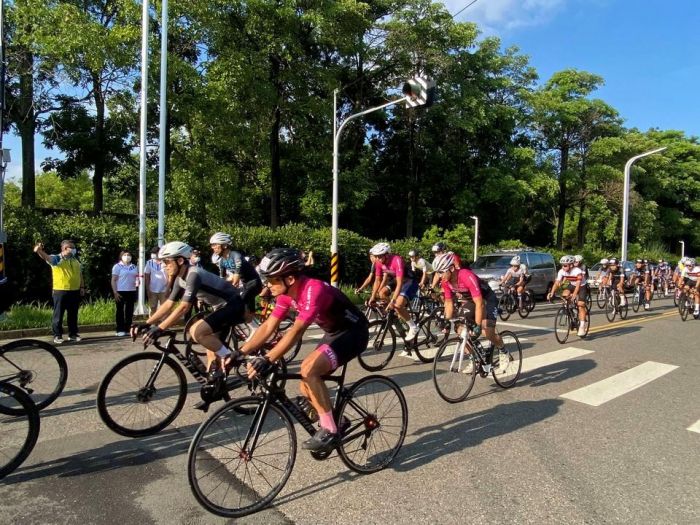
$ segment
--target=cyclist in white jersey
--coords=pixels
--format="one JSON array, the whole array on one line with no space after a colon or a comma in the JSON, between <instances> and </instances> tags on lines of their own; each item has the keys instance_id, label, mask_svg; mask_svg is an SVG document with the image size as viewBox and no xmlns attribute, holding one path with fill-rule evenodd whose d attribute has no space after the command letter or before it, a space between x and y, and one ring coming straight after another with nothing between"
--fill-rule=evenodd
<instances>
[{"instance_id":1,"label":"cyclist in white jersey","mask_svg":"<svg viewBox=\"0 0 700 525\"><path fill-rule=\"evenodd\" d=\"M568 254L560 258L561 268L558 273L554 284L547 297L549 301L554 293L560 286L564 288L562 294L564 298L571 296L573 301L577 301L577 305L579 310L579 326L578 333L579 337L584 337L587 331L586 329L588 322L588 312L586 306L586 280L584 272L579 268L574 266L574 258Z\"/></svg>"}]
</instances>

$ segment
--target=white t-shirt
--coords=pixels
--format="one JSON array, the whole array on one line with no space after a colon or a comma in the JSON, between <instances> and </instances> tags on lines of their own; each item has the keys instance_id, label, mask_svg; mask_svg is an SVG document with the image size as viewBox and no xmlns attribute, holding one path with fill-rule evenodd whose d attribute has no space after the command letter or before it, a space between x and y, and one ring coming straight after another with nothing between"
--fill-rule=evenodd
<instances>
[{"instance_id":1,"label":"white t-shirt","mask_svg":"<svg viewBox=\"0 0 700 525\"><path fill-rule=\"evenodd\" d=\"M570 282L572 286L576 286L580 282L581 286L586 285L585 274L580 268L572 266L570 270L566 272L562 269L560 269L557 275L557 279L559 282L566 281Z\"/></svg>"},{"instance_id":2,"label":"white t-shirt","mask_svg":"<svg viewBox=\"0 0 700 525\"><path fill-rule=\"evenodd\" d=\"M433 272L433 268L431 264L423 258L421 257L415 261L411 261L411 266L413 271L419 270L425 272L423 273L432 274Z\"/></svg>"},{"instance_id":3,"label":"white t-shirt","mask_svg":"<svg viewBox=\"0 0 700 525\"><path fill-rule=\"evenodd\" d=\"M144 272L150 276L149 291L153 293L162 293L167 291L168 278L165 272L164 264L156 262L156 260L151 259L147 261Z\"/></svg>"},{"instance_id":4,"label":"white t-shirt","mask_svg":"<svg viewBox=\"0 0 700 525\"><path fill-rule=\"evenodd\" d=\"M120 261L112 267L112 276L118 276L117 285L117 292L128 291L136 291L136 283L138 276L138 269L135 264L130 263L126 265Z\"/></svg>"}]
</instances>

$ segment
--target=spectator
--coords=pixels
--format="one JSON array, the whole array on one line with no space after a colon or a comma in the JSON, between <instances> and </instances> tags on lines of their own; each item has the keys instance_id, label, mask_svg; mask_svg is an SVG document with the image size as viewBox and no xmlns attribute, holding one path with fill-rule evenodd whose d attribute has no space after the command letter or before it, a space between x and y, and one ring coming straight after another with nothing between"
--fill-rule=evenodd
<instances>
[{"instance_id":1,"label":"spectator","mask_svg":"<svg viewBox=\"0 0 700 525\"><path fill-rule=\"evenodd\" d=\"M159 247L154 247L151 251L151 258L147 262L145 266L145 284L151 316L154 314L158 307L164 303L167 298L168 286L168 277L165 272L165 267L161 260L156 257L159 251Z\"/></svg>"},{"instance_id":2,"label":"spectator","mask_svg":"<svg viewBox=\"0 0 700 525\"><path fill-rule=\"evenodd\" d=\"M132 258L131 253L127 250L120 252L120 260L112 267L112 275L111 284L116 304L116 336L126 336L129 330L133 320L134 305L137 297L137 292L138 268L131 262Z\"/></svg>"},{"instance_id":3,"label":"spectator","mask_svg":"<svg viewBox=\"0 0 700 525\"><path fill-rule=\"evenodd\" d=\"M52 270L52 287L53 307L52 330L55 344L63 344L63 317L65 311L67 319L69 341L79 342L81 338L78 332L78 313L81 296L85 294L85 289L81 266L76 256L75 243L71 240L62 240L59 255L46 254L43 243L37 243L34 247L34 252L49 264Z\"/></svg>"},{"instance_id":4,"label":"spectator","mask_svg":"<svg viewBox=\"0 0 700 525\"><path fill-rule=\"evenodd\" d=\"M198 267L202 267L201 258L201 254L199 250L195 249L193 249L190 258L190 265Z\"/></svg>"}]
</instances>

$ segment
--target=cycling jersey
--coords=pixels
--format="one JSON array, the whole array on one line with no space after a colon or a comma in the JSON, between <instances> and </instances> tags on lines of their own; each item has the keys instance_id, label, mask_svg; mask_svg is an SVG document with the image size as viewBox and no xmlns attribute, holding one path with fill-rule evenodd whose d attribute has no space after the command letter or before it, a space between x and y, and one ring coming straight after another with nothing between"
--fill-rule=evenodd
<instances>
[{"instance_id":1,"label":"cycling jersey","mask_svg":"<svg viewBox=\"0 0 700 525\"><path fill-rule=\"evenodd\" d=\"M527 270L525 264L521 264L516 271L511 268L507 271L506 276L505 276L507 280L512 280L516 282L520 280L520 278L525 276L527 274Z\"/></svg>"},{"instance_id":2,"label":"cycling jersey","mask_svg":"<svg viewBox=\"0 0 700 525\"><path fill-rule=\"evenodd\" d=\"M234 251L230 251L228 257L220 257L215 262L219 268L220 276L224 278L236 274L240 276L241 281L246 282L256 280L260 280L260 276L253 266L244 258L240 252Z\"/></svg>"},{"instance_id":3,"label":"cycling jersey","mask_svg":"<svg viewBox=\"0 0 700 525\"><path fill-rule=\"evenodd\" d=\"M366 318L348 298L338 289L331 286L326 282L300 275L296 298L286 295L277 296L275 307L271 315L279 320L287 317L290 308L298 311L297 320L303 321L307 326L315 322L327 333L333 333L347 329L351 326L366 323Z\"/></svg>"},{"instance_id":4,"label":"cycling jersey","mask_svg":"<svg viewBox=\"0 0 700 525\"><path fill-rule=\"evenodd\" d=\"M376 278L381 278L383 274L387 274L391 277L397 277L395 278L403 277L405 282L405 280L414 279L414 273L410 266L404 262L401 256L397 255L387 255L387 263L382 263L378 258L374 264Z\"/></svg>"},{"instance_id":5,"label":"cycling jersey","mask_svg":"<svg viewBox=\"0 0 700 525\"><path fill-rule=\"evenodd\" d=\"M609 269L607 270L608 274L610 277L610 284L612 285L616 285L618 281L623 280L624 280L624 273L622 269L618 268L617 270Z\"/></svg>"},{"instance_id":6,"label":"cycling jersey","mask_svg":"<svg viewBox=\"0 0 700 525\"><path fill-rule=\"evenodd\" d=\"M495 295L489 286L481 281L470 269L462 268L457 271L457 285L453 286L449 281L443 279L441 284L444 294L445 300L452 299L455 292L467 295L467 299L482 297L486 298L491 295Z\"/></svg>"},{"instance_id":7,"label":"cycling jersey","mask_svg":"<svg viewBox=\"0 0 700 525\"><path fill-rule=\"evenodd\" d=\"M169 299L173 301L181 300L190 303L194 303L195 299L215 308L240 298L238 291L225 281L214 274L203 269L203 268L190 265L184 278L180 277L175 279Z\"/></svg>"},{"instance_id":8,"label":"cycling jersey","mask_svg":"<svg viewBox=\"0 0 700 525\"><path fill-rule=\"evenodd\" d=\"M697 282L700 275L700 265L697 265L691 268L688 267L684 268L684 272L682 275L682 277L691 281Z\"/></svg>"},{"instance_id":9,"label":"cycling jersey","mask_svg":"<svg viewBox=\"0 0 700 525\"><path fill-rule=\"evenodd\" d=\"M630 273L630 279L639 279L646 280L646 278L651 276L651 272L649 268L644 267L640 268L634 267Z\"/></svg>"},{"instance_id":10,"label":"cycling jersey","mask_svg":"<svg viewBox=\"0 0 700 525\"><path fill-rule=\"evenodd\" d=\"M578 284L584 285L586 281L585 280L585 276L583 272L580 268L576 267L571 267L571 269L567 272L562 269L559 270L556 280L562 283L565 281L569 283L570 285L575 287Z\"/></svg>"},{"instance_id":11,"label":"cycling jersey","mask_svg":"<svg viewBox=\"0 0 700 525\"><path fill-rule=\"evenodd\" d=\"M415 272L421 272L429 274L432 274L434 271L431 263L430 263L421 257L415 261L411 261L411 269Z\"/></svg>"}]
</instances>

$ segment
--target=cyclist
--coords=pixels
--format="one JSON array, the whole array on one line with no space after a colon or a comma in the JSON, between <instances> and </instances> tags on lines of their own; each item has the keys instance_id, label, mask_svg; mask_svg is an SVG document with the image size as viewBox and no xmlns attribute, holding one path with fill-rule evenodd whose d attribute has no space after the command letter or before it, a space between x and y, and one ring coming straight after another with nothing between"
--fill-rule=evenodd
<instances>
[{"instance_id":1,"label":"cyclist","mask_svg":"<svg viewBox=\"0 0 700 525\"><path fill-rule=\"evenodd\" d=\"M612 256L609 260L607 275L603 281L601 281L601 285L617 289L620 295L620 304L624 306L627 302L624 289L624 284L625 280L624 271L617 258Z\"/></svg>"},{"instance_id":2,"label":"cyclist","mask_svg":"<svg viewBox=\"0 0 700 525\"><path fill-rule=\"evenodd\" d=\"M555 281L547 297L548 301L560 286L564 289L562 295L565 299L571 297L573 301L577 302L579 313L579 320L578 337L585 337L588 320L588 313L586 305L587 292L585 286L586 282L584 272L578 267L574 267L574 257L569 255L565 255L560 258L561 268L558 273Z\"/></svg>"},{"instance_id":3,"label":"cyclist","mask_svg":"<svg viewBox=\"0 0 700 525\"><path fill-rule=\"evenodd\" d=\"M276 299L276 305L271 315L261 326L254 336L240 348L243 353L248 354L261 348L267 339L275 332L291 308L299 312L293 325L276 345L264 356L255 357L248 365L248 377L252 379L258 374L264 375L270 371L272 365L294 346L311 324L316 322L325 334L315 350L301 362L301 393L308 400L319 415L320 428L313 436L302 444L303 449L315 451L330 451L339 444L340 434L332 413L332 405L328 390L322 378L356 357L368 347L368 323L365 317L341 291L325 282L302 275L306 263L298 250L289 248L272 249L261 261L260 270L272 294Z\"/></svg>"},{"instance_id":4,"label":"cyclist","mask_svg":"<svg viewBox=\"0 0 700 525\"><path fill-rule=\"evenodd\" d=\"M607 277L609 273L609 258L602 258L600 261L600 268L597 280L599 287L604 287L603 283L605 282Z\"/></svg>"},{"instance_id":5,"label":"cyclist","mask_svg":"<svg viewBox=\"0 0 700 525\"><path fill-rule=\"evenodd\" d=\"M468 268L456 269L454 254L448 252L437 256L433 262L433 267L436 273L440 275L442 289L444 293L444 312L446 320L453 320L454 306L453 297L455 293L462 295L466 299L469 310L474 313L472 333L475 338L483 332L487 339L492 343L486 359L488 364L491 360L491 353L495 347L498 356L506 353L502 339L495 330L498 306L498 298L488 285L484 283ZM499 366L501 371L506 371L508 364L508 359L499 359Z\"/></svg>"},{"instance_id":6,"label":"cyclist","mask_svg":"<svg viewBox=\"0 0 700 525\"><path fill-rule=\"evenodd\" d=\"M221 375L215 372L224 370L230 361L231 351L219 338L219 332L243 321L244 311L244 304L238 292L218 276L200 267L192 265L190 261L192 248L184 242L174 241L166 244L159 250L158 257L164 263L171 285L171 292L167 300L142 324L132 325L131 332L132 337L144 332L143 339L145 343L150 344L159 338L163 332L172 326L198 301L214 308L212 313L192 325L190 329L190 337L207 349L207 366L211 380Z\"/></svg>"},{"instance_id":7,"label":"cyclist","mask_svg":"<svg viewBox=\"0 0 700 525\"><path fill-rule=\"evenodd\" d=\"M527 273L527 267L525 264L521 264L521 260L519 256L514 256L510 262L510 267L506 273L502 278L500 283L502 287L505 285L508 289L515 288L517 293L518 301L518 307L522 308L522 296L525 290Z\"/></svg>"},{"instance_id":8,"label":"cyclist","mask_svg":"<svg viewBox=\"0 0 700 525\"><path fill-rule=\"evenodd\" d=\"M411 262L411 269L413 270L415 279L419 281L419 288L424 289L429 278L433 273L433 269L431 263L424 258L420 256L418 250L410 250L408 254Z\"/></svg>"},{"instance_id":9,"label":"cyclist","mask_svg":"<svg viewBox=\"0 0 700 525\"><path fill-rule=\"evenodd\" d=\"M256 296L263 290L261 278L253 265L237 251L231 249L232 238L228 233L218 232L211 236L210 243L213 252L212 262L218 266L221 277L232 284L236 289L240 288L241 296L246 306L245 320L251 335L258 328L254 318Z\"/></svg>"},{"instance_id":10,"label":"cyclist","mask_svg":"<svg viewBox=\"0 0 700 525\"><path fill-rule=\"evenodd\" d=\"M418 286L410 266L405 263L401 256L391 253L390 245L381 241L371 248L371 254L375 256L375 280L369 302L375 301L380 285L379 280L393 276L395 280L395 288L386 308L396 310L398 317L408 324L409 328L406 338L407 342L414 339L418 333L418 329L407 308L407 304L417 295Z\"/></svg>"},{"instance_id":11,"label":"cyclist","mask_svg":"<svg viewBox=\"0 0 700 525\"><path fill-rule=\"evenodd\" d=\"M689 294L692 288L696 291L694 298L694 309L693 316L696 318L700 316L700 265L697 265L696 260L690 257L686 257L684 260L684 267L681 279L683 289L686 294Z\"/></svg>"},{"instance_id":12,"label":"cyclist","mask_svg":"<svg viewBox=\"0 0 700 525\"><path fill-rule=\"evenodd\" d=\"M635 287L639 284L643 284L645 292L645 302L644 306L645 310L650 310L651 292L651 273L644 260L639 258L635 260L635 267L630 274L629 285Z\"/></svg>"}]
</instances>

